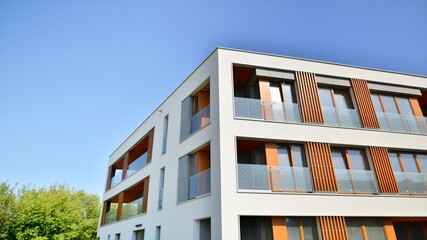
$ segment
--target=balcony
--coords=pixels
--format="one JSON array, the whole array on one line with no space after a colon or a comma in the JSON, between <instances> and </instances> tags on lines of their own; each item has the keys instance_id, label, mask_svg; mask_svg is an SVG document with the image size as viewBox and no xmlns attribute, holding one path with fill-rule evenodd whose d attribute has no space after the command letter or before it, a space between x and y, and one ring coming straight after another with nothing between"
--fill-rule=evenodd
<instances>
[{"instance_id":1,"label":"balcony","mask_svg":"<svg viewBox=\"0 0 427 240\"><path fill-rule=\"evenodd\" d=\"M299 105L295 103L273 102L263 102L258 99L245 98L235 97L235 117L255 119L269 120L279 122L301 122L300 112L299 109Z\"/></svg>"},{"instance_id":2,"label":"balcony","mask_svg":"<svg viewBox=\"0 0 427 240\"><path fill-rule=\"evenodd\" d=\"M380 124L380 129L387 131L396 132L404 132L409 133L422 134L427 135L427 120L425 117L421 117L397 114L380 112L376 112L377 117Z\"/></svg>"},{"instance_id":3,"label":"balcony","mask_svg":"<svg viewBox=\"0 0 427 240\"><path fill-rule=\"evenodd\" d=\"M353 109L336 108L332 107L322 106L322 110L324 118L325 124L325 125L336 126L348 127L355 128L359 128L361 127L357 110Z\"/></svg>"},{"instance_id":4,"label":"balcony","mask_svg":"<svg viewBox=\"0 0 427 240\"><path fill-rule=\"evenodd\" d=\"M148 152L146 152L143 154L134 161L128 166L127 174L126 175L127 178L135 173L144 167L147 163L147 158Z\"/></svg>"},{"instance_id":5,"label":"balcony","mask_svg":"<svg viewBox=\"0 0 427 240\"><path fill-rule=\"evenodd\" d=\"M210 193L210 169L208 169L193 175L179 180L178 185L178 202L182 202L188 200L193 199L206 194Z\"/></svg>"},{"instance_id":6,"label":"balcony","mask_svg":"<svg viewBox=\"0 0 427 240\"><path fill-rule=\"evenodd\" d=\"M405 172L394 172L395 177L398 185L399 191L402 194L408 194L412 195L423 194L427 194L427 173Z\"/></svg>"},{"instance_id":7,"label":"balcony","mask_svg":"<svg viewBox=\"0 0 427 240\"><path fill-rule=\"evenodd\" d=\"M190 118L183 120L181 124L181 139L184 139L197 131L210 123L210 105L208 104L207 106L202 109Z\"/></svg>"},{"instance_id":8,"label":"balcony","mask_svg":"<svg viewBox=\"0 0 427 240\"><path fill-rule=\"evenodd\" d=\"M313 190L310 171L309 168L301 167L294 167L272 166L252 164L238 164L238 185L239 189L252 190L262 190L305 192L312 192ZM271 180L271 186L270 183L270 178Z\"/></svg>"},{"instance_id":9,"label":"balcony","mask_svg":"<svg viewBox=\"0 0 427 240\"><path fill-rule=\"evenodd\" d=\"M121 170L116 170L114 177L111 178L111 188L112 188L121 182L122 180L123 171Z\"/></svg>"},{"instance_id":10,"label":"balcony","mask_svg":"<svg viewBox=\"0 0 427 240\"><path fill-rule=\"evenodd\" d=\"M335 173L338 185L339 192L346 193L378 193L378 186L377 186L373 171L367 170L355 170L339 169L335 169Z\"/></svg>"},{"instance_id":11,"label":"balcony","mask_svg":"<svg viewBox=\"0 0 427 240\"><path fill-rule=\"evenodd\" d=\"M121 219L128 218L142 213L143 196L142 198L137 199L130 203L123 203L122 208L122 210Z\"/></svg>"}]
</instances>

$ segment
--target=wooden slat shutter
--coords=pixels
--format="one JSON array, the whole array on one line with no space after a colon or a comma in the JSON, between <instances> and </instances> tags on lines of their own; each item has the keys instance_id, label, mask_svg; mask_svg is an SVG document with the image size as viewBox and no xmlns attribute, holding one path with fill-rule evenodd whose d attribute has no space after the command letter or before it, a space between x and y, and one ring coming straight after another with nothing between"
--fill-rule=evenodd
<instances>
[{"instance_id":1,"label":"wooden slat shutter","mask_svg":"<svg viewBox=\"0 0 427 240\"><path fill-rule=\"evenodd\" d=\"M315 73L310 73L296 71L296 83L300 106L301 104L302 122L320 123L324 123L320 100L317 85L315 78Z\"/></svg>"},{"instance_id":2,"label":"wooden slat shutter","mask_svg":"<svg viewBox=\"0 0 427 240\"><path fill-rule=\"evenodd\" d=\"M311 169L315 191L338 191L338 190L332 159L330 145L326 143L318 143L311 142L307 143L310 160Z\"/></svg>"},{"instance_id":3,"label":"wooden slat shutter","mask_svg":"<svg viewBox=\"0 0 427 240\"><path fill-rule=\"evenodd\" d=\"M344 217L340 216L321 216L320 219L321 232L322 234L323 240L348 240L348 235L346 230L346 226Z\"/></svg>"},{"instance_id":4,"label":"wooden slat shutter","mask_svg":"<svg viewBox=\"0 0 427 240\"><path fill-rule=\"evenodd\" d=\"M387 148L383 147L369 147L370 152L375 170L380 190L383 193L397 193L399 192L398 188L392 168L388 153Z\"/></svg>"},{"instance_id":5,"label":"wooden slat shutter","mask_svg":"<svg viewBox=\"0 0 427 240\"><path fill-rule=\"evenodd\" d=\"M359 79L351 79L352 88L356 102L357 107L359 111L360 116L362 125L362 127L369 128L380 128L370 93L367 83L367 81Z\"/></svg>"}]
</instances>

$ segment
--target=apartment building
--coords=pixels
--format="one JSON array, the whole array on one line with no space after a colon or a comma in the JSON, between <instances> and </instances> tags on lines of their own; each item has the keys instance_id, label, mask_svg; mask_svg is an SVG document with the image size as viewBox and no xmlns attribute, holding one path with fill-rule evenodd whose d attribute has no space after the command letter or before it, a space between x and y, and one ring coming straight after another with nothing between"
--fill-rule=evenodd
<instances>
[{"instance_id":1,"label":"apartment building","mask_svg":"<svg viewBox=\"0 0 427 240\"><path fill-rule=\"evenodd\" d=\"M218 48L110 155L98 233L100 239L173 239L216 240L351 239L427 239L427 100L427 78L411 75L267 54Z\"/></svg>"}]
</instances>

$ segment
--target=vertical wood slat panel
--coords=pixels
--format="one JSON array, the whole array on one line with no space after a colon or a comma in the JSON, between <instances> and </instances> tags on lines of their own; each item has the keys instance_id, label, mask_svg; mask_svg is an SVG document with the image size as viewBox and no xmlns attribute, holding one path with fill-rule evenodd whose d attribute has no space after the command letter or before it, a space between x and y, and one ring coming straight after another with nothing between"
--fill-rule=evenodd
<instances>
[{"instance_id":1,"label":"vertical wood slat panel","mask_svg":"<svg viewBox=\"0 0 427 240\"><path fill-rule=\"evenodd\" d=\"M273 118L273 114L270 103L271 103L270 83L268 80L260 79L259 80L258 85L259 83L260 98L262 106L264 117L264 119L269 120Z\"/></svg>"},{"instance_id":2,"label":"vertical wood slat panel","mask_svg":"<svg viewBox=\"0 0 427 240\"><path fill-rule=\"evenodd\" d=\"M147 163L151 162L152 158L153 145L154 135L154 128L152 128L149 133L148 145L147 162Z\"/></svg>"},{"instance_id":3,"label":"vertical wood slat panel","mask_svg":"<svg viewBox=\"0 0 427 240\"><path fill-rule=\"evenodd\" d=\"M320 224L323 240L348 240L348 237L346 229L345 221L344 217L338 216L324 216L320 217Z\"/></svg>"},{"instance_id":4,"label":"vertical wood slat panel","mask_svg":"<svg viewBox=\"0 0 427 240\"><path fill-rule=\"evenodd\" d=\"M421 108L417 99L413 97L410 97L409 100L412 110L415 116L418 116L423 117L423 114Z\"/></svg>"},{"instance_id":5,"label":"vertical wood slat panel","mask_svg":"<svg viewBox=\"0 0 427 240\"><path fill-rule=\"evenodd\" d=\"M384 226L384 230L386 237L387 240L397 240L397 236L396 238L394 227L392 222L390 218L384 218L383 221Z\"/></svg>"},{"instance_id":6,"label":"vertical wood slat panel","mask_svg":"<svg viewBox=\"0 0 427 240\"><path fill-rule=\"evenodd\" d=\"M330 145L326 143L318 143L311 142L307 143L313 180L314 186L314 191L338 191L337 183L333 166Z\"/></svg>"},{"instance_id":7,"label":"vertical wood slat panel","mask_svg":"<svg viewBox=\"0 0 427 240\"><path fill-rule=\"evenodd\" d=\"M272 225L273 239L276 240L288 240L287 235L287 230L284 217L272 217Z\"/></svg>"},{"instance_id":8,"label":"vertical wood slat panel","mask_svg":"<svg viewBox=\"0 0 427 240\"><path fill-rule=\"evenodd\" d=\"M377 177L378 183L381 193L399 193L398 185L397 184L392 168L388 153L387 148L383 147L369 147L370 152L375 171Z\"/></svg>"},{"instance_id":9,"label":"vertical wood slat panel","mask_svg":"<svg viewBox=\"0 0 427 240\"><path fill-rule=\"evenodd\" d=\"M143 213L147 212L148 202L149 183L150 178L149 176L144 180L143 195L142 212Z\"/></svg>"},{"instance_id":10,"label":"vertical wood slat panel","mask_svg":"<svg viewBox=\"0 0 427 240\"><path fill-rule=\"evenodd\" d=\"M315 78L315 73L309 73L297 71L296 74L296 84L298 93L299 101L301 108L302 120L303 122L320 123L324 123L320 100L317 85Z\"/></svg>"},{"instance_id":11,"label":"vertical wood slat panel","mask_svg":"<svg viewBox=\"0 0 427 240\"><path fill-rule=\"evenodd\" d=\"M366 80L356 79L351 79L352 88L356 102L357 107L359 111L361 122L363 127L368 128L380 128L370 93Z\"/></svg>"}]
</instances>

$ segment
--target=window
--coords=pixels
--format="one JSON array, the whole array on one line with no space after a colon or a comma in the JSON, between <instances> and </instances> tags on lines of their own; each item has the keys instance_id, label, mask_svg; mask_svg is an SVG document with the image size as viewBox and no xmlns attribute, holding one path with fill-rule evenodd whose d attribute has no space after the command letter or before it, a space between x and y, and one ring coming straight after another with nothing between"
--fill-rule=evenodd
<instances>
[{"instance_id":1,"label":"window","mask_svg":"<svg viewBox=\"0 0 427 240\"><path fill-rule=\"evenodd\" d=\"M157 226L156 229L155 236L155 240L160 240L161 238L161 226Z\"/></svg>"},{"instance_id":2,"label":"window","mask_svg":"<svg viewBox=\"0 0 427 240\"><path fill-rule=\"evenodd\" d=\"M197 131L210 123L210 100L209 83L203 87L203 89L192 95L184 99L181 104L181 135L180 139L183 140Z\"/></svg>"},{"instance_id":3,"label":"window","mask_svg":"<svg viewBox=\"0 0 427 240\"><path fill-rule=\"evenodd\" d=\"M135 237L133 238L136 240L144 240L144 234L145 236L144 232L146 231L142 230L137 230L139 231L135 231L134 234Z\"/></svg>"},{"instance_id":4,"label":"window","mask_svg":"<svg viewBox=\"0 0 427 240\"><path fill-rule=\"evenodd\" d=\"M120 240L120 233L116 233L115 236L115 240Z\"/></svg>"},{"instance_id":5,"label":"window","mask_svg":"<svg viewBox=\"0 0 427 240\"><path fill-rule=\"evenodd\" d=\"M304 149L303 145L295 145L291 144L289 145L279 144L278 146L278 150L279 166L300 167L307 167L307 163L305 157Z\"/></svg>"},{"instance_id":6,"label":"window","mask_svg":"<svg viewBox=\"0 0 427 240\"><path fill-rule=\"evenodd\" d=\"M287 217L285 218L285 222L287 229L287 233L288 239L300 239L311 240L318 239L317 237L316 222L314 218L309 218L291 217Z\"/></svg>"},{"instance_id":7,"label":"window","mask_svg":"<svg viewBox=\"0 0 427 240\"><path fill-rule=\"evenodd\" d=\"M210 240L211 238L211 219L209 218L205 219L202 219L198 221L199 229L199 240Z\"/></svg>"},{"instance_id":8,"label":"window","mask_svg":"<svg viewBox=\"0 0 427 240\"><path fill-rule=\"evenodd\" d=\"M409 194L427 194L427 182L424 177L427 172L427 154L415 153L410 153L390 151L389 156L394 174L400 193Z\"/></svg>"},{"instance_id":9,"label":"window","mask_svg":"<svg viewBox=\"0 0 427 240\"><path fill-rule=\"evenodd\" d=\"M360 127L359 117L357 112L354 108L350 92L346 89L327 87L322 86L318 88L325 124L335 126L356 127Z\"/></svg>"},{"instance_id":10,"label":"window","mask_svg":"<svg viewBox=\"0 0 427 240\"><path fill-rule=\"evenodd\" d=\"M370 167L366 153L364 149L350 148L343 148L333 147L331 149L333 164L338 185L339 191L347 193L374 193L378 192L377 184L376 184L373 172L370 169Z\"/></svg>"},{"instance_id":11,"label":"window","mask_svg":"<svg viewBox=\"0 0 427 240\"><path fill-rule=\"evenodd\" d=\"M160 173L159 191L159 198L158 205L158 209L162 209L163 203L163 198L164 184L164 180L165 168L163 168L165 167L161 168Z\"/></svg>"},{"instance_id":12,"label":"window","mask_svg":"<svg viewBox=\"0 0 427 240\"><path fill-rule=\"evenodd\" d=\"M270 82L270 90L271 102L278 102L293 103L297 103L295 94L294 85L290 83L286 82Z\"/></svg>"},{"instance_id":13,"label":"window","mask_svg":"<svg viewBox=\"0 0 427 240\"><path fill-rule=\"evenodd\" d=\"M388 95L380 93L371 93L372 100L374 104L375 110L378 112L407 115L414 116L411 105L408 98L407 97Z\"/></svg>"},{"instance_id":14,"label":"window","mask_svg":"<svg viewBox=\"0 0 427 240\"><path fill-rule=\"evenodd\" d=\"M168 126L168 122L169 116L167 116L169 115L165 116L163 126L163 139L162 150L162 154L166 153L167 147L167 142Z\"/></svg>"},{"instance_id":15,"label":"window","mask_svg":"<svg viewBox=\"0 0 427 240\"><path fill-rule=\"evenodd\" d=\"M393 224L395 233L398 240L399 239L427 239L427 232L423 231L423 227L421 222L394 222Z\"/></svg>"},{"instance_id":16,"label":"window","mask_svg":"<svg viewBox=\"0 0 427 240\"><path fill-rule=\"evenodd\" d=\"M381 219L375 218L345 218L347 233L350 239L373 240L386 240L383 225Z\"/></svg>"}]
</instances>

